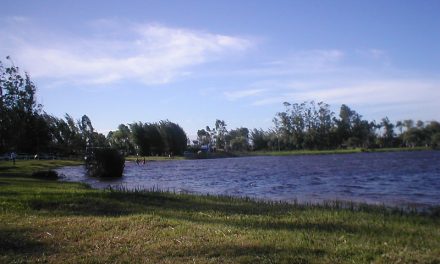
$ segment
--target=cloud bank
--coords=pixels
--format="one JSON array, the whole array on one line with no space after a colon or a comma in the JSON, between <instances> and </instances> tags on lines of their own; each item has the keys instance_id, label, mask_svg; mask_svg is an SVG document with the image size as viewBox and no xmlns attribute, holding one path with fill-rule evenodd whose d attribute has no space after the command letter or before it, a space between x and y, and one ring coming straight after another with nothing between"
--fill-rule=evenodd
<instances>
[{"instance_id":1,"label":"cloud bank","mask_svg":"<svg viewBox=\"0 0 440 264\"><path fill-rule=\"evenodd\" d=\"M8 22L10 26L0 29L0 53L9 55L36 78L44 78L84 84L107 84L123 80L135 80L147 85L167 83L186 75L190 74L191 67L214 61L223 59L236 53L244 52L252 46L251 41L245 38L172 27L152 23L148 24L124 23L103 20L97 21L90 26L91 34L78 36L61 32L55 33L46 31L32 25L31 21L21 18L11 17Z\"/></svg>"},{"instance_id":2,"label":"cloud bank","mask_svg":"<svg viewBox=\"0 0 440 264\"><path fill-rule=\"evenodd\" d=\"M336 109L342 104L347 104L355 109L363 109L370 118L379 118L390 114L394 119L403 118L413 118L438 119L440 115L437 105L440 97L440 79L437 75L418 74L417 70L410 72L396 68L385 50L371 48L363 50L355 49L351 51L335 50L306 50L287 55L277 60L273 60L255 67L241 71L242 75L252 76L256 81L232 91L223 92L224 99L231 101L239 101L257 107L280 107L283 102L297 103L310 100L323 101L332 105Z\"/></svg>"}]
</instances>

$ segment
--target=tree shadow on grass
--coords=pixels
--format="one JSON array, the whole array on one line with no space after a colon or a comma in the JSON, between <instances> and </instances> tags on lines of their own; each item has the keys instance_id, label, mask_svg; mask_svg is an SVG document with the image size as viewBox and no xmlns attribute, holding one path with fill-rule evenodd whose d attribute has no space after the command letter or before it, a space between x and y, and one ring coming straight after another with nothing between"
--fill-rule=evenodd
<instances>
[{"instance_id":1,"label":"tree shadow on grass","mask_svg":"<svg viewBox=\"0 0 440 264\"><path fill-rule=\"evenodd\" d=\"M318 219L291 221L285 218L281 219L277 217L288 213L307 209L302 206L297 206L285 204L269 204L261 202L240 200L236 198L180 195L158 192L135 192L92 191L79 194L71 194L48 192L27 201L29 207L42 213L65 215L98 216L121 216L146 213L153 213L166 219L181 220L203 224L217 224L242 228L249 228L263 230L313 230L321 232L341 232L354 234L358 233L369 234L392 234L396 232L395 228L370 225L361 225L352 221L342 222L337 219L322 221Z\"/></svg>"},{"instance_id":2,"label":"tree shadow on grass","mask_svg":"<svg viewBox=\"0 0 440 264\"><path fill-rule=\"evenodd\" d=\"M239 245L231 243L226 245L204 245L196 249L192 248L181 247L176 250L169 251L162 253L161 257L165 259L168 258L189 258L200 257L215 260L220 259L243 263L260 263L264 262L269 263L280 263L281 260L284 263L309 263L310 258L323 258L327 253L325 250L302 247L280 248L267 245Z\"/></svg>"},{"instance_id":3,"label":"tree shadow on grass","mask_svg":"<svg viewBox=\"0 0 440 264\"><path fill-rule=\"evenodd\" d=\"M178 195L161 192L155 192L133 193L128 192L122 193L109 191L99 192L71 193L53 192L48 191L44 192L38 192L39 196L30 197L26 202L32 210L52 211L60 214L90 216L116 216L136 214L161 210L167 210L171 212L217 212L226 215L234 215L238 214L249 215L270 215L272 216L285 214L289 209L292 210L293 206L285 204L272 205L267 203L251 201L245 201L234 198L221 198L205 196L198 196Z\"/></svg>"},{"instance_id":4,"label":"tree shadow on grass","mask_svg":"<svg viewBox=\"0 0 440 264\"><path fill-rule=\"evenodd\" d=\"M9 256L22 255L29 255L46 253L50 250L47 244L41 242L31 238L30 234L32 231L31 229L23 228L8 228L0 227L0 255L4 256L11 255Z\"/></svg>"},{"instance_id":5,"label":"tree shadow on grass","mask_svg":"<svg viewBox=\"0 0 440 264\"><path fill-rule=\"evenodd\" d=\"M0 172L5 171L11 170L17 168L14 166L0 166Z\"/></svg>"}]
</instances>

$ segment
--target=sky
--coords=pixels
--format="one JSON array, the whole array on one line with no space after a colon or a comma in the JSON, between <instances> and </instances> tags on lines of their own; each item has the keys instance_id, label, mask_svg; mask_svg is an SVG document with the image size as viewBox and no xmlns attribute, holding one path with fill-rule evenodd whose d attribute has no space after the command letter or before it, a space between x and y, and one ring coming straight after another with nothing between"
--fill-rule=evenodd
<instances>
[{"instance_id":1,"label":"sky","mask_svg":"<svg viewBox=\"0 0 440 264\"><path fill-rule=\"evenodd\" d=\"M41 1L1 0L0 5L0 60L6 65L11 64L5 57L10 56L14 64L29 73L37 88L37 99L47 113L62 117L67 113L78 119L85 114L90 117L96 130L105 134L120 125L135 122L154 122L167 119L182 126L190 138L194 139L198 129L214 125L216 119L225 120L228 129L241 127L269 129L273 126L272 120L276 113L284 110L283 102L298 103L308 100L323 101L329 104L337 116L341 104L345 104L368 120L381 120L384 116L393 121L411 119L428 121L440 119L440 0L406 1L368 1L262 0L182 1Z\"/></svg>"}]
</instances>

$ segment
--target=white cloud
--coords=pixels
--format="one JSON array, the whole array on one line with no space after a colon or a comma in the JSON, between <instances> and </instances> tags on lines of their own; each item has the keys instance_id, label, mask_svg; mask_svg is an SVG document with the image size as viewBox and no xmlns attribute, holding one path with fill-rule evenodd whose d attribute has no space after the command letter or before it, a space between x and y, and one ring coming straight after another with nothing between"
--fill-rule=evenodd
<instances>
[{"instance_id":1,"label":"white cloud","mask_svg":"<svg viewBox=\"0 0 440 264\"><path fill-rule=\"evenodd\" d=\"M24 23L29 21L29 19L27 17L23 16L10 16L3 19L7 22L12 23Z\"/></svg>"},{"instance_id":2,"label":"white cloud","mask_svg":"<svg viewBox=\"0 0 440 264\"><path fill-rule=\"evenodd\" d=\"M371 113L378 112L382 109L395 109L395 115L399 115L398 111L404 113L413 112L423 116L420 112L423 106L433 115L439 116L440 112L431 106L435 104L436 98L440 98L440 79L436 77L419 75L415 72L410 73L387 66L383 67L389 60L386 50L376 49L367 49L363 50L346 51L334 50L309 50L297 52L283 59L275 59L252 70L243 72L251 76L260 76L259 84L251 86L256 89L264 86L265 90L253 96L252 106L273 106L280 105L284 102L300 102L308 100L323 101L335 106L342 104L347 104L355 108L363 107ZM243 97L247 95L243 89Z\"/></svg>"},{"instance_id":3,"label":"white cloud","mask_svg":"<svg viewBox=\"0 0 440 264\"><path fill-rule=\"evenodd\" d=\"M337 50L307 50L305 51L298 52L291 57L290 62L293 66L302 69L308 70L321 69L327 69L330 65L334 65L334 63L340 62L344 57L344 52Z\"/></svg>"},{"instance_id":4,"label":"white cloud","mask_svg":"<svg viewBox=\"0 0 440 264\"><path fill-rule=\"evenodd\" d=\"M344 86L334 87L329 87L325 89L302 92L293 92L287 96L294 97L300 100L316 100L339 104L343 103L355 105L393 104L403 104L411 102L423 103L431 101L434 98L440 98L440 80L428 80L406 79L399 79L395 80L382 80L362 82Z\"/></svg>"},{"instance_id":5,"label":"white cloud","mask_svg":"<svg viewBox=\"0 0 440 264\"><path fill-rule=\"evenodd\" d=\"M323 49L321 50L304 50L295 52L285 56L284 58L274 60L264 63L258 67L251 68L237 71L236 73L241 75L264 76L288 76L294 74L311 74L330 73L341 70L341 63L347 55L342 50L332 49L327 50Z\"/></svg>"},{"instance_id":6,"label":"white cloud","mask_svg":"<svg viewBox=\"0 0 440 264\"><path fill-rule=\"evenodd\" d=\"M261 106L270 105L274 104L281 105L281 103L288 101L291 102L293 98L288 95L281 95L279 96L275 96L259 99L253 102L253 105L256 106ZM300 101L297 102L301 102L301 99Z\"/></svg>"},{"instance_id":7,"label":"white cloud","mask_svg":"<svg viewBox=\"0 0 440 264\"><path fill-rule=\"evenodd\" d=\"M422 103L432 101L433 98L440 98L440 80L430 79L382 79L384 80L365 81L361 80L358 82L352 81L348 84L335 86L328 86L320 88L296 89L287 82L285 88L278 90L282 93L275 96L266 98L262 100L255 100L254 105L262 105L294 100L298 102L310 100L324 101L328 103L334 103L338 104L343 103L361 105L367 105L393 103L402 103L415 102Z\"/></svg>"},{"instance_id":8,"label":"white cloud","mask_svg":"<svg viewBox=\"0 0 440 264\"><path fill-rule=\"evenodd\" d=\"M366 58L378 60L381 59L388 59L388 56L386 51L381 49L375 48L372 48L368 49L357 49L356 52L359 56Z\"/></svg>"},{"instance_id":9,"label":"white cloud","mask_svg":"<svg viewBox=\"0 0 440 264\"><path fill-rule=\"evenodd\" d=\"M385 57L383 56L387 56L386 55L385 51L384 51L380 49L369 49L368 51L371 56L375 59L379 59Z\"/></svg>"},{"instance_id":10,"label":"white cloud","mask_svg":"<svg viewBox=\"0 0 440 264\"><path fill-rule=\"evenodd\" d=\"M232 101L248 97L253 97L263 93L264 91L265 93L265 89L247 89L243 90L233 91L224 92L224 94L228 100Z\"/></svg>"},{"instance_id":11,"label":"white cloud","mask_svg":"<svg viewBox=\"0 0 440 264\"><path fill-rule=\"evenodd\" d=\"M51 34L32 26L30 28L20 27L19 22L13 27L0 30L0 51L11 56L35 78L43 78L91 84L106 84L127 79L136 80L148 85L166 83L188 74L188 69L194 66L231 56L237 52L243 52L253 45L250 41L244 38L203 32L186 29L169 27L158 24L139 24L125 23L123 27L109 21L97 21L92 27L96 28L102 26L108 31L89 36L71 36L63 32L56 34ZM30 34L24 34L22 30L29 31Z\"/></svg>"},{"instance_id":12,"label":"white cloud","mask_svg":"<svg viewBox=\"0 0 440 264\"><path fill-rule=\"evenodd\" d=\"M272 90L254 101L253 105L258 106L281 105L282 102L301 102L310 100L323 101L335 107L346 104L355 109L363 109L367 112L370 118L377 119L389 115L396 119L403 118L426 119L437 119L440 115L437 101L440 96L440 79L408 78L386 79L379 79L366 81L361 79L357 80L345 80L345 84L312 87L305 89L295 89L286 82L285 87ZM344 79L338 80L343 83ZM363 115L364 111L359 112ZM270 94L276 94L271 97Z\"/></svg>"}]
</instances>

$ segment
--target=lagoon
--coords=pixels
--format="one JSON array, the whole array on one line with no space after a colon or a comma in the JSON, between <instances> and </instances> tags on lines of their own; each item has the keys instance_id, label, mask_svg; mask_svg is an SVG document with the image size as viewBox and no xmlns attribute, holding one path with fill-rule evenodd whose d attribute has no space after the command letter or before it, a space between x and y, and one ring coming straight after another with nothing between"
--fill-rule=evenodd
<instances>
[{"instance_id":1,"label":"lagoon","mask_svg":"<svg viewBox=\"0 0 440 264\"><path fill-rule=\"evenodd\" d=\"M415 151L409 152L367 153L290 156L265 156L215 159L148 162L144 165L138 165L134 162L127 162L123 177L119 179L105 180L87 177L83 166L67 167L57 169L65 181L84 182L96 188L106 188L110 186L114 188L141 189L156 189L177 192L248 197L265 200L307 203L320 203L326 201L340 200L403 207L414 207L421 208L440 205L440 151Z\"/></svg>"}]
</instances>

